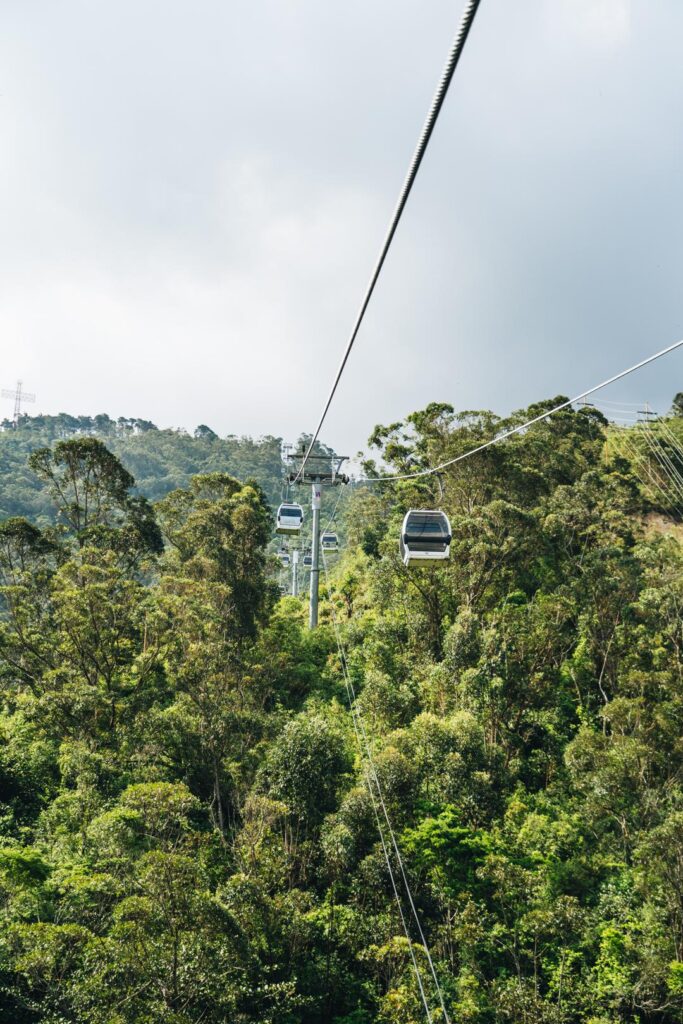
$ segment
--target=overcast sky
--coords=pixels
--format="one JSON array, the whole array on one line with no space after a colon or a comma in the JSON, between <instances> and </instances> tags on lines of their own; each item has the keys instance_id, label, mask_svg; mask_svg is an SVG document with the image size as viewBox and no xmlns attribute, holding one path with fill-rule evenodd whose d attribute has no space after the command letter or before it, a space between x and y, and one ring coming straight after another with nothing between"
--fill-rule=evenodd
<instances>
[{"instance_id":1,"label":"overcast sky","mask_svg":"<svg viewBox=\"0 0 683 1024\"><path fill-rule=\"evenodd\" d=\"M19 376L38 399L32 411L140 416L170 427L207 423L220 433L295 436L314 427L344 346L461 13L464 0L345 0L344 4L313 0L4 0L0 17L0 386L11 386ZM322 437L339 450L357 451L376 423L393 421L433 400L503 413L557 393L573 394L683 336L683 101L683 4L678 0L483 0L393 249ZM678 352L605 395L616 403L649 401L664 410L683 385L683 354Z\"/></svg>"}]
</instances>

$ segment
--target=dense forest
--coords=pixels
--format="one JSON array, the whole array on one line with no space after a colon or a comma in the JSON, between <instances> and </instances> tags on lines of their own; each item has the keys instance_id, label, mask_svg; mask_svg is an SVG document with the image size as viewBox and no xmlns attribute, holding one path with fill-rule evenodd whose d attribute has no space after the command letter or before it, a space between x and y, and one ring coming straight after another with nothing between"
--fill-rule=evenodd
<instances>
[{"instance_id":1,"label":"dense forest","mask_svg":"<svg viewBox=\"0 0 683 1024\"><path fill-rule=\"evenodd\" d=\"M318 630L307 631L305 600L279 596L277 561L268 553L281 472L279 440L256 444L114 424L109 430L30 422L1 436L4 518L0 524L0 1021L25 1024L415 1024L427 1019L417 979L421 979L432 1020L491 1024L675 1024L683 1020L683 417L618 429L593 407L566 410L446 470L438 477L348 487L342 508L344 547L328 566ZM414 470L442 463L554 404L555 399L503 420L488 412L462 412L437 404L372 433L366 472ZM450 562L407 570L398 557L397 535L406 508L442 507L451 520L453 539ZM377 793L381 792L397 847L378 834ZM417 930L395 851L399 850L422 932Z\"/></svg>"},{"instance_id":2,"label":"dense forest","mask_svg":"<svg viewBox=\"0 0 683 1024\"><path fill-rule=\"evenodd\" d=\"M183 430L158 429L150 420L121 417L115 420L104 414L92 417L62 414L55 416L34 416L22 415L16 428L6 419L0 426L0 518L23 516L43 525L54 518L55 508L41 482L28 468L28 456L34 449L77 437L96 437L103 441L134 477L136 491L154 502L175 489L186 487L193 475L215 471L228 472L240 479L255 478L272 503L279 497L281 488L281 438L268 436L255 441L251 438L231 436L222 439L207 425L201 424L190 434Z\"/></svg>"}]
</instances>

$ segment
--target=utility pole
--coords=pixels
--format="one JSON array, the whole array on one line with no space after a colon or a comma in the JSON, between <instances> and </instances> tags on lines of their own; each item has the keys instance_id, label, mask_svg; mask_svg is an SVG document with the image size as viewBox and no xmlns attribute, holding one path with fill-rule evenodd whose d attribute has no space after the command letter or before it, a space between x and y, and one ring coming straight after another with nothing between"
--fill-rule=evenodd
<instances>
[{"instance_id":1,"label":"utility pole","mask_svg":"<svg viewBox=\"0 0 683 1024\"><path fill-rule=\"evenodd\" d=\"M320 482L313 482L312 487L312 497L311 506L313 514L312 535L312 563L310 581L309 628L313 629L317 627L318 623L319 583L320 520L322 489Z\"/></svg>"},{"instance_id":2,"label":"utility pole","mask_svg":"<svg viewBox=\"0 0 683 1024\"><path fill-rule=\"evenodd\" d=\"M19 379L15 390L3 389L1 393L3 398L7 398L14 399L14 407L13 422L15 429L18 427L21 415L21 410L22 402L35 402L35 395L23 391L23 382Z\"/></svg>"},{"instance_id":3,"label":"utility pole","mask_svg":"<svg viewBox=\"0 0 683 1024\"><path fill-rule=\"evenodd\" d=\"M650 417L657 418L657 414L650 408L649 402L645 402L645 408L637 411L639 422L643 422L650 423ZM645 419L640 419L640 417L645 417Z\"/></svg>"},{"instance_id":4,"label":"utility pole","mask_svg":"<svg viewBox=\"0 0 683 1024\"><path fill-rule=\"evenodd\" d=\"M340 472L341 465L349 458L328 453L309 455L306 463L312 467L300 475L296 469L290 470L287 483L310 483L312 487L312 497L311 506L313 514L311 549L312 560L310 582L309 628L314 629L318 624L320 557L320 517L323 485L336 486L350 482L349 478ZM303 462L306 452L286 453L286 460L295 466L297 462Z\"/></svg>"}]
</instances>

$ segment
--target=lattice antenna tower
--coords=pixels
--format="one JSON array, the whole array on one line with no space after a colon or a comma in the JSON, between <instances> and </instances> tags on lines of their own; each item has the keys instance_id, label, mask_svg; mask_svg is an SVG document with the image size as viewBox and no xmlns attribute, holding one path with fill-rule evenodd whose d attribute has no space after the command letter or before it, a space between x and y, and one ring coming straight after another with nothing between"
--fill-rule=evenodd
<instances>
[{"instance_id":1,"label":"lattice antenna tower","mask_svg":"<svg viewBox=\"0 0 683 1024\"><path fill-rule=\"evenodd\" d=\"M16 390L6 389L2 389L1 394L3 398L14 399L14 404L13 423L15 428L19 425L19 421L21 416L22 404L27 402L31 403L35 402L36 398L35 394L23 391L23 381L17 380Z\"/></svg>"}]
</instances>

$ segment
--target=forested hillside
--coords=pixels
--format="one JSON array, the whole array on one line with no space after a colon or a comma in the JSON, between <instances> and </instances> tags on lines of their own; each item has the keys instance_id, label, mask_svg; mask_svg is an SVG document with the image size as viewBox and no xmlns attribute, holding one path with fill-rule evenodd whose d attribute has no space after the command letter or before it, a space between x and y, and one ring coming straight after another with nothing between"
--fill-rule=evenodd
<instances>
[{"instance_id":1,"label":"forested hillside","mask_svg":"<svg viewBox=\"0 0 683 1024\"><path fill-rule=\"evenodd\" d=\"M593 408L570 409L424 480L355 487L344 505L345 548L332 563L318 631L308 632L304 600L277 597L269 493L216 469L217 439L167 438L155 469L143 461L166 432L63 437L15 471L22 434L2 438L4 495L32 486L34 523L13 515L0 522L1 619L0 624L0 1020L26 1024L409 1024L428 1020L415 976L419 973L433 1022L447 1020L429 968L428 947L449 1020L479 1024L676 1024L683 1021L683 554L680 523L683 419L618 430ZM503 421L489 413L462 413L437 404L372 434L374 457L395 472L444 462L551 405L547 402ZM438 566L405 569L397 554L398 530L406 508L443 507L453 528L451 559ZM415 926L393 844L378 835L378 784L425 938ZM193 477L189 453L176 487L165 494L179 452L207 451ZM371 750L372 764L358 752L359 722ZM399 914L386 860L398 880Z\"/></svg>"},{"instance_id":2,"label":"forested hillside","mask_svg":"<svg viewBox=\"0 0 683 1024\"><path fill-rule=\"evenodd\" d=\"M256 440L246 437L219 438L207 425L199 425L191 435L181 430L161 430L148 420L121 417L115 420L104 414L93 417L62 414L56 416L22 416L17 429L6 419L0 432L0 518L20 515L45 524L54 516L54 507L39 481L26 465L30 451L74 437L96 437L103 441L134 477L138 492L151 500L157 500L176 488L185 487L193 475L206 472L228 472L243 480L254 477L273 503L279 499L281 485L281 439L269 436Z\"/></svg>"}]
</instances>

